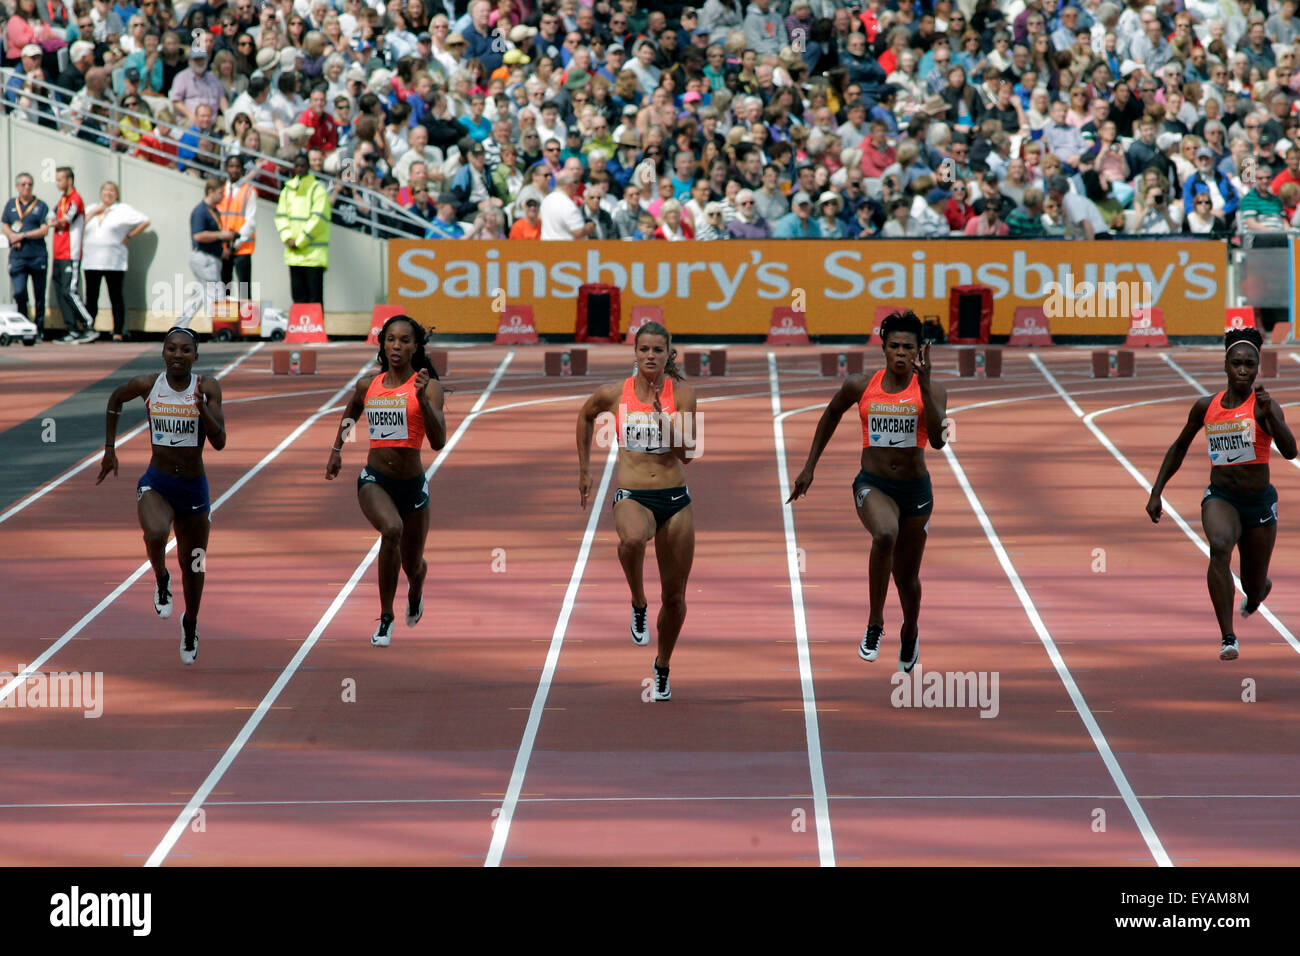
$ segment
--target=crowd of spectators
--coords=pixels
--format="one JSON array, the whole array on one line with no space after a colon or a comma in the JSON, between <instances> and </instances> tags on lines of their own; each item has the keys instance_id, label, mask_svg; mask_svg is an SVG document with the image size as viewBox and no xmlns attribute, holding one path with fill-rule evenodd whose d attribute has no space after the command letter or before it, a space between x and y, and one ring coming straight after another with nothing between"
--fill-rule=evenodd
<instances>
[{"instance_id":1,"label":"crowd of spectators","mask_svg":"<svg viewBox=\"0 0 1300 956\"><path fill-rule=\"evenodd\" d=\"M749 0L710 0L699 6L619 0L87 0L4 0L5 102L10 114L198 176L222 175L225 159L241 156L261 195L273 200L298 155L330 189L334 221L343 227L444 238L684 240L984 236L1093 238L1115 235L1228 235L1240 230L1279 231L1300 220L1300 24L1296 0L1079 0Z\"/></svg>"}]
</instances>

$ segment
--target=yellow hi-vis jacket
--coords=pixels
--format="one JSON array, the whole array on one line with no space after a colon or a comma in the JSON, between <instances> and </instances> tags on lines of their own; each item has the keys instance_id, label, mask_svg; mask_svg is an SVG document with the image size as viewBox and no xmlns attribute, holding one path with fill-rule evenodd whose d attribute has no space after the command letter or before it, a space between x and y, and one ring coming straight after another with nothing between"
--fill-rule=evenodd
<instances>
[{"instance_id":1,"label":"yellow hi-vis jacket","mask_svg":"<svg viewBox=\"0 0 1300 956\"><path fill-rule=\"evenodd\" d=\"M285 261L288 266L328 267L331 205L327 189L310 172L299 178L292 178L285 183L279 196L275 220L277 231L285 247Z\"/></svg>"}]
</instances>

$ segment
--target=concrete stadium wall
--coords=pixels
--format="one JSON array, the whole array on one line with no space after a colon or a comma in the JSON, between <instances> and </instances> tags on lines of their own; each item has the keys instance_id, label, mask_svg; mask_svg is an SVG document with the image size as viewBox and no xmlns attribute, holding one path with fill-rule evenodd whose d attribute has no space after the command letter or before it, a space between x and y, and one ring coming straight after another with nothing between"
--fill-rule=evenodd
<instances>
[{"instance_id":1,"label":"concrete stadium wall","mask_svg":"<svg viewBox=\"0 0 1300 956\"><path fill-rule=\"evenodd\" d=\"M122 201L142 211L151 221L150 229L129 244L130 261L124 288L130 329L164 332L183 308L183 288L194 280L188 266L190 211L203 199L200 179L92 145L64 134L7 115L0 119L0 179L3 201L13 195L13 177L27 171L36 179L35 194L52 208L59 197L53 181L56 166L73 167L78 189L88 207L98 202L98 191L106 179L119 183ZM331 231L330 265L325 283L326 328L331 335L366 335L373 305L384 300L387 277L387 242L336 225ZM256 299L287 310L291 302L289 276L274 224L275 204L258 200L257 239L252 271ZM111 313L105 289L101 289L97 328L111 329ZM51 289L47 291L47 323L52 329L63 326ZM192 325L198 331L210 331L210 318L201 312ZM6 281L0 300L12 303L12 290ZM7 270L8 249L0 249L0 260Z\"/></svg>"}]
</instances>

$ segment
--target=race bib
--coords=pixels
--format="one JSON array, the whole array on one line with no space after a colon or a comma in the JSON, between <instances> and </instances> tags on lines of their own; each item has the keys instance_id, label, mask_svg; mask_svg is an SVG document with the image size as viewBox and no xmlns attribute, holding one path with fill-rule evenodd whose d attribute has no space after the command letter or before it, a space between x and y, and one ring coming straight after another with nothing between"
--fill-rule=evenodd
<instances>
[{"instance_id":1,"label":"race bib","mask_svg":"<svg viewBox=\"0 0 1300 956\"><path fill-rule=\"evenodd\" d=\"M200 419L198 409L194 405L160 402L156 401L150 405L149 410L154 445L170 447L198 447L198 430Z\"/></svg>"},{"instance_id":2,"label":"race bib","mask_svg":"<svg viewBox=\"0 0 1300 956\"><path fill-rule=\"evenodd\" d=\"M868 409L868 433L870 437L869 446L874 447L888 447L911 448L917 447L917 434L918 410L914 405L883 402L870 402Z\"/></svg>"},{"instance_id":3,"label":"race bib","mask_svg":"<svg viewBox=\"0 0 1300 956\"><path fill-rule=\"evenodd\" d=\"M1256 462L1254 442L1255 436L1255 422L1252 417L1231 420L1210 422L1206 423L1205 428L1208 440L1208 451L1213 466L1244 464Z\"/></svg>"},{"instance_id":4,"label":"race bib","mask_svg":"<svg viewBox=\"0 0 1300 956\"><path fill-rule=\"evenodd\" d=\"M408 438L407 401L403 395L380 395L367 399L366 408L370 440L375 441L385 441L404 440Z\"/></svg>"},{"instance_id":5,"label":"race bib","mask_svg":"<svg viewBox=\"0 0 1300 956\"><path fill-rule=\"evenodd\" d=\"M669 451L663 440L664 433L670 426L667 414L650 411L630 411L621 408L623 425L622 434L624 447L629 451L657 454Z\"/></svg>"}]
</instances>

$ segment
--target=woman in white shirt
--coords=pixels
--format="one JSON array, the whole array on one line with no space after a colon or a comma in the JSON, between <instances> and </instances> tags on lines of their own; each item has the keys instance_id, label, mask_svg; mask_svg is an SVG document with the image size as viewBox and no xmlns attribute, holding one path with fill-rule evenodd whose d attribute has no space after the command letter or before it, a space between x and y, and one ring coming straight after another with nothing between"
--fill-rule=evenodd
<instances>
[{"instance_id":1,"label":"woman in white shirt","mask_svg":"<svg viewBox=\"0 0 1300 956\"><path fill-rule=\"evenodd\" d=\"M127 243L150 226L149 219L136 209L121 202L118 186L112 182L105 182L100 189L100 203L87 210L83 238L83 264L86 280L86 307L93 318L97 313L101 278L106 281L113 314L113 341L124 341L126 313L123 292L123 283L128 264Z\"/></svg>"}]
</instances>

